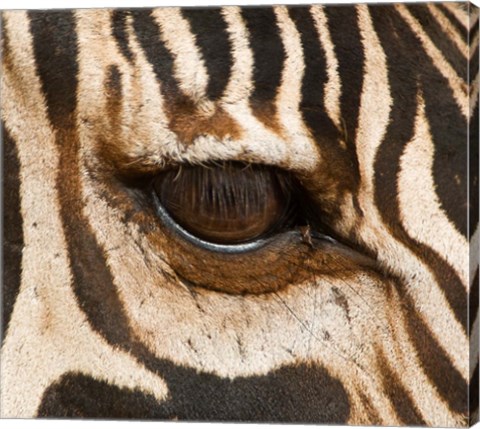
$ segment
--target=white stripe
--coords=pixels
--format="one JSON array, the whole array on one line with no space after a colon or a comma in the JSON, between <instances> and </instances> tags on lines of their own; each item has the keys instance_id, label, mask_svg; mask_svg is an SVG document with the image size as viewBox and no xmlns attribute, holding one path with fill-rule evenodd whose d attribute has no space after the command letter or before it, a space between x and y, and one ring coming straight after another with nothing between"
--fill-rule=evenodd
<instances>
[{"instance_id":1,"label":"white stripe","mask_svg":"<svg viewBox=\"0 0 480 429\"><path fill-rule=\"evenodd\" d=\"M357 5L358 21L362 44L365 53L364 76L360 104L356 144L361 178L361 185L359 190L358 199L363 210L369 213L368 219L377 223L377 227L384 224L382 220L374 201L374 189L375 159L377 151L382 143L387 130L392 103L387 73L388 69L385 53L382 48L376 32L374 29L368 7L364 5ZM345 231L358 231L358 236L361 237L359 222L366 222L368 218L358 219L358 214L349 200L342 208L344 214L336 226ZM371 245L375 247L379 244L375 241Z\"/></svg>"},{"instance_id":2,"label":"white stripe","mask_svg":"<svg viewBox=\"0 0 480 429\"><path fill-rule=\"evenodd\" d=\"M455 26L451 24L447 17L444 14L438 7L439 6L432 3L428 3L427 6L430 12L434 18L440 26L453 42L464 56L467 57L468 45L466 41L462 37Z\"/></svg>"},{"instance_id":3,"label":"white stripe","mask_svg":"<svg viewBox=\"0 0 480 429\"><path fill-rule=\"evenodd\" d=\"M311 7L311 12L314 22L317 31L322 45L325 52L326 62L326 68L328 79L325 85L325 96L324 103L325 109L330 118L338 129L342 129L340 107L341 84L338 72L338 62L335 53L329 30L327 17L324 11L324 7L315 5Z\"/></svg>"},{"instance_id":4,"label":"white stripe","mask_svg":"<svg viewBox=\"0 0 480 429\"><path fill-rule=\"evenodd\" d=\"M411 15L406 6L402 4L397 4L396 8L415 34L420 40L427 54L432 60L435 66L448 81L449 85L453 92L454 97L457 104L465 118L468 118L469 113L468 98L466 95L468 89L466 85L447 61L439 50L426 34L416 19Z\"/></svg>"},{"instance_id":5,"label":"white stripe","mask_svg":"<svg viewBox=\"0 0 480 429\"><path fill-rule=\"evenodd\" d=\"M281 83L276 100L276 104L281 117L283 117L282 124L288 124L290 129L290 121L293 121L292 127L295 134L298 128L304 128L299 115L299 108L302 96L302 82L305 67L304 62L303 49L299 32L289 16L288 9L284 6L280 6L274 8L278 26L280 30L280 35L286 56L283 66Z\"/></svg>"},{"instance_id":6,"label":"white stripe","mask_svg":"<svg viewBox=\"0 0 480 429\"><path fill-rule=\"evenodd\" d=\"M194 99L194 101L203 101L206 96L206 90L208 82L208 74L203 60L196 44L195 38L191 31L188 21L182 17L181 12L179 8L161 8L153 10L152 14L155 18L161 29L161 36L164 41L167 48L172 54L174 58L174 73L179 82L180 87L184 93Z\"/></svg>"},{"instance_id":7,"label":"white stripe","mask_svg":"<svg viewBox=\"0 0 480 429\"><path fill-rule=\"evenodd\" d=\"M473 48L476 48L479 42L479 35L478 30L472 39L470 36L472 36L469 34L469 44L471 52L472 54L473 52ZM475 27L476 26L478 27L479 24L478 19L478 15ZM469 33L471 33L474 29L473 26Z\"/></svg>"},{"instance_id":8,"label":"white stripe","mask_svg":"<svg viewBox=\"0 0 480 429\"><path fill-rule=\"evenodd\" d=\"M104 89L104 84L107 77L106 73L110 64L119 66L122 73L128 76L129 72L124 63L123 58L119 53L116 45L113 41L110 34L111 18L111 11L103 9L94 11L85 9L75 10L78 51L78 57L84 64L78 75L79 82L77 95L78 103L78 114L81 119L87 121L90 126L104 120L103 127L108 125L108 118L104 111L107 99Z\"/></svg>"},{"instance_id":9,"label":"white stripe","mask_svg":"<svg viewBox=\"0 0 480 429\"><path fill-rule=\"evenodd\" d=\"M468 29L469 21L469 14L467 10L464 10L461 6L465 6L465 3L451 2L453 3L447 2L446 1L443 5L452 13L459 22L463 26Z\"/></svg>"},{"instance_id":10,"label":"white stripe","mask_svg":"<svg viewBox=\"0 0 480 429\"><path fill-rule=\"evenodd\" d=\"M118 46L110 36L110 11L106 10L76 10L79 49L78 60L81 65L79 72L78 97L78 124L79 135L83 149L98 145L100 140L115 147L113 152L120 152L134 162L138 160L145 165L161 166L169 156L177 156L183 149L174 133L170 130L168 117L166 113L165 101L151 64L147 60L132 28L131 18L127 19L126 27L129 43L129 47L134 54L134 61L133 65L126 61L118 50ZM120 114L121 127L116 128L116 139L110 133L110 116L106 109L107 100L104 90L107 69L112 64L117 66L121 72L122 94L121 98L122 110Z\"/></svg>"},{"instance_id":11,"label":"white stripe","mask_svg":"<svg viewBox=\"0 0 480 429\"><path fill-rule=\"evenodd\" d=\"M394 292L395 299L390 300L389 317L390 324L393 330L392 337L392 342L397 346L392 348L386 347L384 349L389 358L392 369L401 381L403 386L410 395L417 406L420 413L428 426L439 427L455 427L463 422L463 416L456 416L451 412L449 407L445 400L441 398L437 390L422 369L423 365L411 340L406 327L409 322L405 319L409 317L402 307L403 298ZM464 354L468 354L465 349ZM436 359L433 355L432 359Z\"/></svg>"},{"instance_id":12,"label":"white stripe","mask_svg":"<svg viewBox=\"0 0 480 429\"><path fill-rule=\"evenodd\" d=\"M393 103L390 92L387 73L388 69L385 55L373 25L367 5L359 5L357 8L360 33L365 54L364 78L360 103L359 123L357 133L357 150L362 178L362 186L365 190L365 195L373 196L374 166L376 153L384 138L389 122L390 111ZM373 205L372 209L376 210Z\"/></svg>"},{"instance_id":13,"label":"white stripe","mask_svg":"<svg viewBox=\"0 0 480 429\"><path fill-rule=\"evenodd\" d=\"M132 151L132 155L137 157L144 162L162 166L169 157L178 157L184 149L177 136L170 128L166 105L168 102L162 94L162 84L158 82L154 72L153 67L147 59L129 20L127 30L129 36L130 46L135 55L134 69L131 73L131 78L125 80L126 84L131 81L130 85L125 88L124 94L126 112L122 129L125 141L129 143Z\"/></svg>"},{"instance_id":14,"label":"white stripe","mask_svg":"<svg viewBox=\"0 0 480 429\"><path fill-rule=\"evenodd\" d=\"M411 141L407 143L400 160L400 170L398 178L398 197L402 224L410 236L433 249L444 258L455 270L462 282L466 291L468 287L469 246L465 237L460 234L448 218L441 206L436 190L433 174L433 167L435 147L430 131L428 120L425 115L423 98L419 95L418 106L415 121L415 132ZM423 214L420 218L417 213Z\"/></svg>"},{"instance_id":15,"label":"white stripe","mask_svg":"<svg viewBox=\"0 0 480 429\"><path fill-rule=\"evenodd\" d=\"M477 53L476 50L478 46L479 42L479 33L477 32L474 37L474 38L469 41L469 45L468 50L469 50L469 54L468 58L472 61L476 52L478 55L478 51Z\"/></svg>"},{"instance_id":16,"label":"white stripe","mask_svg":"<svg viewBox=\"0 0 480 429\"><path fill-rule=\"evenodd\" d=\"M280 33L286 56L283 66L281 84L276 99L277 111L280 122L283 126L282 130L290 146L292 152L307 153L311 153L316 151L314 143L307 128L304 123L299 109L302 98L302 80L304 76L304 60L303 49L300 35L285 6L281 6L274 8Z\"/></svg>"},{"instance_id":17,"label":"white stripe","mask_svg":"<svg viewBox=\"0 0 480 429\"><path fill-rule=\"evenodd\" d=\"M478 69L475 76L471 75L470 65L473 60L473 56L476 54L478 57L478 52L475 50L478 48L479 40L479 34L477 30L477 33L473 39L469 41L469 50L468 79L470 86L469 109L470 114L469 116L472 121L472 116L476 107L479 102L479 76ZM475 14L472 13L471 19L473 19L473 14L478 19L478 9L474 9ZM477 21L475 26L478 26L478 21Z\"/></svg>"},{"instance_id":18,"label":"white stripe","mask_svg":"<svg viewBox=\"0 0 480 429\"><path fill-rule=\"evenodd\" d=\"M233 62L229 81L223 96L222 101L228 104L237 102L242 100L247 101L253 88L252 75L253 77L253 55L249 45L249 35L242 18L240 7L229 7L227 8L222 8L222 15L227 24L227 31L229 34L229 39L232 46L231 51Z\"/></svg>"}]
</instances>

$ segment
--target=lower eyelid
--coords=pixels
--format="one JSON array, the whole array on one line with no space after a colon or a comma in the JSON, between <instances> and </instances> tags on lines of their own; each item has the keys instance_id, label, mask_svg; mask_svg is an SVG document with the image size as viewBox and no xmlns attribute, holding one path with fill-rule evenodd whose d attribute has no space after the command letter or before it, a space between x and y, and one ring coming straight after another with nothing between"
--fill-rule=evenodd
<instances>
[{"instance_id":1,"label":"lower eyelid","mask_svg":"<svg viewBox=\"0 0 480 429\"><path fill-rule=\"evenodd\" d=\"M292 285L296 285L306 282L315 282L322 277L337 276L347 279L360 270L377 270L376 261L365 256L325 235L313 232L309 241L299 228L276 234L269 238L241 245L218 245L202 241L175 226L171 227L167 222L175 222L160 208L160 214L164 229L164 233L160 235L156 233L149 236L149 240L160 249L162 256L173 271L190 288L199 288L227 294L242 295L249 294L256 295L276 292Z\"/></svg>"}]
</instances>

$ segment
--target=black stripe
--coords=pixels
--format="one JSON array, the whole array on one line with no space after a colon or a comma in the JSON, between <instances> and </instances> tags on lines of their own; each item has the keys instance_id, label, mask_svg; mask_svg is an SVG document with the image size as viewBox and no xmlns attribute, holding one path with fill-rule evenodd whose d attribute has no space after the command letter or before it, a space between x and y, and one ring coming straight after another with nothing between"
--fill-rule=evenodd
<instances>
[{"instance_id":1,"label":"black stripe","mask_svg":"<svg viewBox=\"0 0 480 429\"><path fill-rule=\"evenodd\" d=\"M479 220L479 139L479 123L480 121L479 102L478 98L476 106L473 110L473 114L470 121L469 128L469 178L469 238L470 240L478 226ZM474 102L474 100L470 100L470 104Z\"/></svg>"},{"instance_id":2,"label":"black stripe","mask_svg":"<svg viewBox=\"0 0 480 429\"><path fill-rule=\"evenodd\" d=\"M395 411L397 416L404 425L409 426L424 426L426 424L412 399L402 383L402 381L395 373L390 366L386 358L381 350L377 350L377 359L382 378L382 383L384 391L391 403Z\"/></svg>"},{"instance_id":3,"label":"black stripe","mask_svg":"<svg viewBox=\"0 0 480 429\"><path fill-rule=\"evenodd\" d=\"M10 46L9 35L6 30L4 20L5 22L5 17L3 16L3 12L0 12L0 32L1 52L0 52L2 59L2 64L5 68L5 70L11 71L11 57Z\"/></svg>"},{"instance_id":4,"label":"black stripe","mask_svg":"<svg viewBox=\"0 0 480 429\"><path fill-rule=\"evenodd\" d=\"M133 62L134 56L129 46L129 38L126 27L127 23L126 18L131 15L128 11L120 9L115 9L112 13L111 30L114 38L123 56L131 63Z\"/></svg>"},{"instance_id":5,"label":"black stripe","mask_svg":"<svg viewBox=\"0 0 480 429\"><path fill-rule=\"evenodd\" d=\"M457 106L448 82L433 65L417 38L403 22L399 16L396 20L395 28L385 28L386 19L376 18L377 32L383 42L389 65L389 78L395 102L391 114L392 122L389 127L385 142L379 152L377 159L381 158L384 151L385 160L378 163L377 180L382 181L382 175L386 174L392 182L388 185L381 184L386 193L379 199L379 203L388 212L393 210L397 217L397 203L390 208L386 207L396 193L386 194L392 191L399 167L398 162L404 146L412 137L414 128L413 122L416 109L416 95L418 88L422 89L425 101L425 111L435 145L435 153L433 170L436 189L442 208L460 233L466 236L467 231L467 176L466 172L467 158L467 128L466 123ZM372 14L376 14L382 7L371 7ZM393 10L385 13L397 13ZM387 185L392 189L386 190ZM398 39L395 34L401 35ZM419 52L424 54L419 57ZM392 175L393 165L395 170Z\"/></svg>"},{"instance_id":6,"label":"black stripe","mask_svg":"<svg viewBox=\"0 0 480 429\"><path fill-rule=\"evenodd\" d=\"M301 95L302 97L300 106L304 120L308 127L312 132L317 142L331 143L336 146L338 145L338 131L333 123L326 113L324 106L324 86L327 81L326 64L325 53L320 43L318 33L316 29L311 15L309 9L301 6L293 7L293 6L289 8L289 16L295 24L297 29L300 33L303 50L305 68L302 83Z\"/></svg>"},{"instance_id":7,"label":"black stripe","mask_svg":"<svg viewBox=\"0 0 480 429\"><path fill-rule=\"evenodd\" d=\"M210 99L215 100L221 97L228 83L233 63L233 59L231 51L232 47L228 35L226 23L223 18L219 8L198 9L194 8L187 8L182 10L182 14L189 22L191 30L195 36L197 45L199 46L207 68L209 79L207 90L207 94Z\"/></svg>"},{"instance_id":8,"label":"black stripe","mask_svg":"<svg viewBox=\"0 0 480 429\"><path fill-rule=\"evenodd\" d=\"M470 27L467 32L471 33L468 35L470 42L478 33L479 28L478 25L479 22L478 17L478 13L476 14L475 19L476 20L472 20L473 12L470 5L470 10L469 23Z\"/></svg>"},{"instance_id":9,"label":"black stripe","mask_svg":"<svg viewBox=\"0 0 480 429\"><path fill-rule=\"evenodd\" d=\"M416 70L411 68L408 58L408 49L413 49L414 44L409 48L409 41L403 39L402 34L398 34L394 24L396 16L393 15L392 6L388 7L377 5L373 5L369 7L375 31L378 36L386 57L388 77L391 95L393 102L390 114L390 121L383 141L377 152L374 166L376 187L375 192L375 201L379 208L383 218L391 225L393 224L396 228L401 227L398 223L400 218L397 197L397 178L400 170L399 161L405 146L412 139L414 132L414 122L417 109L417 81Z\"/></svg>"},{"instance_id":10,"label":"black stripe","mask_svg":"<svg viewBox=\"0 0 480 429\"><path fill-rule=\"evenodd\" d=\"M119 138L118 134L121 127L121 123L122 103L121 101L123 92L122 79L122 74L117 65L111 64L113 65L108 66L104 84L104 90L106 101L107 116L111 125L111 140L115 142Z\"/></svg>"},{"instance_id":11,"label":"black stripe","mask_svg":"<svg viewBox=\"0 0 480 429\"><path fill-rule=\"evenodd\" d=\"M435 148L433 170L433 175L436 188L436 192L443 210L459 232L467 238L468 232L467 214L468 208L468 176L467 172L468 158L468 130L467 123L456 102L448 81L428 59L425 53L425 59L419 72L420 80L425 102L425 113L428 120Z\"/></svg>"},{"instance_id":12,"label":"black stripe","mask_svg":"<svg viewBox=\"0 0 480 429\"><path fill-rule=\"evenodd\" d=\"M70 259L70 263L73 277L73 289L77 297L80 308L85 314L93 329L98 332L110 343L116 345L128 345L130 338L130 331L127 317L117 293L113 278L105 258L105 253L99 244L83 212L83 201L80 182L80 176L78 154L78 138L74 132L62 131L57 133L57 144L61 151L62 162L59 166L60 170L57 179L57 187L61 204L61 216Z\"/></svg>"},{"instance_id":13,"label":"black stripe","mask_svg":"<svg viewBox=\"0 0 480 429\"><path fill-rule=\"evenodd\" d=\"M75 130L75 121L76 97L78 84L77 43L73 11L55 11L45 12L29 11L36 63L46 99L49 116L53 125L57 127L56 142L61 154L61 160L57 181L63 226L68 249L73 277L73 288L78 297L80 307L84 311L93 327L114 343L120 343L128 338L128 330L115 289L111 275L106 263L103 252L83 215L83 206L79 180L80 175L78 163L78 140Z\"/></svg>"},{"instance_id":14,"label":"black stripe","mask_svg":"<svg viewBox=\"0 0 480 429\"><path fill-rule=\"evenodd\" d=\"M474 371L470 380L469 391L469 407L470 425L472 426L478 422L479 397L479 364L477 360L477 362Z\"/></svg>"},{"instance_id":15,"label":"black stripe","mask_svg":"<svg viewBox=\"0 0 480 429\"><path fill-rule=\"evenodd\" d=\"M56 185L59 193L60 211L71 264L74 291L77 295L80 307L85 313L94 328L115 343L125 342L128 337L126 317L122 317L121 304L118 299L111 275L105 260L103 251L98 244L83 213L83 204L79 181L78 138L75 131L76 96L78 87L77 43L73 11L55 11L45 12L29 11L34 44L34 50L37 67L46 99L49 116L52 123L57 129L56 142L62 161L59 165Z\"/></svg>"},{"instance_id":16,"label":"black stripe","mask_svg":"<svg viewBox=\"0 0 480 429\"><path fill-rule=\"evenodd\" d=\"M161 90L164 95L182 96L178 82L175 77L174 70L174 58L161 39L160 34L160 30L153 17L150 9L138 9L131 12L133 17L133 28L140 44L146 55L147 59L152 66L154 72L161 86Z\"/></svg>"},{"instance_id":17,"label":"black stripe","mask_svg":"<svg viewBox=\"0 0 480 429\"><path fill-rule=\"evenodd\" d=\"M141 389L120 388L102 380L97 380L90 376L79 373L66 373L48 387L43 394L41 402L37 412L37 417L75 418L118 419L163 419L168 418L163 411L159 402L153 395L144 393Z\"/></svg>"},{"instance_id":18,"label":"black stripe","mask_svg":"<svg viewBox=\"0 0 480 429\"><path fill-rule=\"evenodd\" d=\"M64 209L62 213L62 218L71 217L68 221L64 221L65 232L68 237L68 246L73 276L73 288L78 300L80 307L88 319L93 329L101 334L110 344L127 346L130 339L130 331L127 317L117 293L111 273L106 262L103 250L99 245L93 232L86 224L87 220L79 216L74 216L70 210ZM81 209L75 203L75 209Z\"/></svg>"},{"instance_id":19,"label":"black stripe","mask_svg":"<svg viewBox=\"0 0 480 429\"><path fill-rule=\"evenodd\" d=\"M20 186L21 186L20 171L20 164L16 144L2 121L1 127L3 147L3 213L3 256L2 303L2 342L5 338L5 336L16 299L20 289L21 282L22 252L24 247L23 224L21 213Z\"/></svg>"},{"instance_id":20,"label":"black stripe","mask_svg":"<svg viewBox=\"0 0 480 429\"><path fill-rule=\"evenodd\" d=\"M350 412L350 406L347 393L341 383L330 375L324 368L311 364L298 364L282 367L271 371L266 375L231 378L223 378L213 374L178 365L169 361L152 358L159 374L168 386L168 397L162 402L138 389L120 388L78 373L67 373L47 388L43 396L38 413L41 417L62 417L162 419L204 421L308 423L330 423L343 424L347 422Z\"/></svg>"},{"instance_id":21,"label":"black stripe","mask_svg":"<svg viewBox=\"0 0 480 429\"><path fill-rule=\"evenodd\" d=\"M33 45L35 60L43 91L46 99L48 116L53 125L59 125L73 114L76 104L76 85L78 66L76 59L77 53L77 40L73 11L29 11L28 15L30 19L30 28L33 38Z\"/></svg>"},{"instance_id":22,"label":"black stripe","mask_svg":"<svg viewBox=\"0 0 480 429\"><path fill-rule=\"evenodd\" d=\"M469 50L470 60L468 65L469 69L469 85L471 85L479 71L479 49L480 47L478 43L475 47L475 50L472 54L473 45L469 45ZM470 90L471 90L471 86L470 86Z\"/></svg>"},{"instance_id":23,"label":"black stripe","mask_svg":"<svg viewBox=\"0 0 480 429\"><path fill-rule=\"evenodd\" d=\"M351 191L354 196L353 203L359 213L361 212L356 196L356 189L360 182L359 164L355 146L358 125L364 76L365 58L358 22L357 7L353 6L347 7L342 6L325 8L325 12L337 62L341 88L340 105L340 112L343 128L344 138L349 154L349 161L348 170L353 187Z\"/></svg>"},{"instance_id":24,"label":"black stripe","mask_svg":"<svg viewBox=\"0 0 480 429\"><path fill-rule=\"evenodd\" d=\"M249 39L254 61L253 80L254 88L251 95L252 104L256 105L272 101L276 95L281 82L282 69L285 58L285 54L274 12L272 8L243 8L241 12L250 36Z\"/></svg>"},{"instance_id":25,"label":"black stripe","mask_svg":"<svg viewBox=\"0 0 480 429\"><path fill-rule=\"evenodd\" d=\"M466 83L467 79L467 60L462 53L453 42L448 34L446 34L442 28L431 14L426 4L410 4L405 6L417 20L426 34L432 42L440 51L444 57L460 78L461 77Z\"/></svg>"},{"instance_id":26,"label":"black stripe","mask_svg":"<svg viewBox=\"0 0 480 429\"><path fill-rule=\"evenodd\" d=\"M347 191L355 195L355 189L358 184L358 178L357 169L358 161L355 148L352 142L347 143L347 151L339 143L343 133L332 121L325 110L324 100L325 94L324 88L328 78L325 52L320 42L320 38L313 19L310 8L293 6L288 9L290 17L296 26L301 38L305 67L302 82L300 107L303 119L306 125L314 138L323 159L327 160L315 176L309 179L309 187L323 193L324 189L334 189L338 194L337 199L342 199L341 194ZM337 219L341 214L338 210L338 205L323 205L322 219ZM356 122L356 118L343 118L347 122Z\"/></svg>"},{"instance_id":27,"label":"black stripe","mask_svg":"<svg viewBox=\"0 0 480 429\"><path fill-rule=\"evenodd\" d=\"M220 421L238 421L316 423L346 423L350 414L350 406L348 396L342 384L319 365L299 363L278 368L265 375L240 377L232 379L219 377L210 373L175 365L170 362L157 360L161 375L167 383L171 399L165 406L172 416L176 416L180 419Z\"/></svg>"},{"instance_id":28,"label":"black stripe","mask_svg":"<svg viewBox=\"0 0 480 429\"><path fill-rule=\"evenodd\" d=\"M465 27L453 14L445 5L441 4L435 4L435 8L436 6L445 16L449 21L456 29L460 34L462 38L462 40L466 41L467 39L468 30Z\"/></svg>"},{"instance_id":29,"label":"black stripe","mask_svg":"<svg viewBox=\"0 0 480 429\"><path fill-rule=\"evenodd\" d=\"M105 86L105 90L107 94L106 97L109 98L113 98L118 100L122 95L122 74L119 69L117 65L111 64L113 65L108 66L106 75Z\"/></svg>"},{"instance_id":30,"label":"black stripe","mask_svg":"<svg viewBox=\"0 0 480 429\"><path fill-rule=\"evenodd\" d=\"M358 395L363 407L362 413L364 413L367 415L367 419L368 425L377 426L381 426L383 421L378 413L382 411L381 410L363 393L359 390Z\"/></svg>"},{"instance_id":31,"label":"black stripe","mask_svg":"<svg viewBox=\"0 0 480 429\"><path fill-rule=\"evenodd\" d=\"M460 373L453 365L448 357L437 341L428 327L422 320L419 315L411 298L407 295L405 285L401 285L399 288L404 301L407 327L410 339L416 350L424 371L427 376L436 388L439 394L449 406L452 411L466 416L468 412L468 385Z\"/></svg>"},{"instance_id":32,"label":"black stripe","mask_svg":"<svg viewBox=\"0 0 480 429\"><path fill-rule=\"evenodd\" d=\"M429 266L433 273L436 281L442 290L448 303L452 310L456 319L462 327L465 333L467 333L468 318L468 314L465 310L468 303L468 299L465 287L454 269L437 253L432 249L412 239L405 236L401 238L415 254L419 256L421 260ZM400 233L397 237L401 237Z\"/></svg>"},{"instance_id":33,"label":"black stripe","mask_svg":"<svg viewBox=\"0 0 480 429\"><path fill-rule=\"evenodd\" d=\"M471 55L469 64L470 82L474 82L473 81L479 70L479 46L477 45L474 53L472 54Z\"/></svg>"},{"instance_id":34,"label":"black stripe","mask_svg":"<svg viewBox=\"0 0 480 429\"><path fill-rule=\"evenodd\" d=\"M325 9L334 50L338 63L338 69L341 86L341 95L340 100L341 114L347 133L346 143L351 150L355 152L355 144L361 103L360 103L363 84L365 56L358 24L357 7L330 7ZM352 167L352 174L359 177L358 157L355 157L355 161Z\"/></svg>"},{"instance_id":35,"label":"black stripe","mask_svg":"<svg viewBox=\"0 0 480 429\"><path fill-rule=\"evenodd\" d=\"M469 316L469 332L472 332L476 318L478 313L479 303L479 286L480 288L479 279L479 268L477 267L472 281L470 285L469 302L469 307L468 312ZM470 256L471 257L477 252L475 251L471 251Z\"/></svg>"}]
</instances>

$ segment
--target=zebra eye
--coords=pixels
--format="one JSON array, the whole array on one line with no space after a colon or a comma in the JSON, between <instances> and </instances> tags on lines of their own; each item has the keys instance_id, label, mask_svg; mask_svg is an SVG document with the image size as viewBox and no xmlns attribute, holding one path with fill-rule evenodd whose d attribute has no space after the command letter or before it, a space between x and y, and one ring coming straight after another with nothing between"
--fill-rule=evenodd
<instances>
[{"instance_id":1,"label":"zebra eye","mask_svg":"<svg viewBox=\"0 0 480 429\"><path fill-rule=\"evenodd\" d=\"M194 236L211 243L230 245L250 242L285 228L291 224L294 210L291 195L290 175L277 169L259 165L247 165L240 163L225 163L219 166L215 165L206 167L194 166L182 166L174 170L167 171L154 179L153 187L157 203L160 209L164 209L176 224Z\"/></svg>"}]
</instances>

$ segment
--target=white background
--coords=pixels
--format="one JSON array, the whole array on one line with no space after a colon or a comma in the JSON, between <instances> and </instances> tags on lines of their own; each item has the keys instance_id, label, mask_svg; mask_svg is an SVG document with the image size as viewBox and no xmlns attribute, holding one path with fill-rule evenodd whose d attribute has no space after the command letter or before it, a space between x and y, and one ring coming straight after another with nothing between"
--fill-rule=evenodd
<instances>
[{"instance_id":1,"label":"white background","mask_svg":"<svg viewBox=\"0 0 480 429\"><path fill-rule=\"evenodd\" d=\"M308 428L307 426L250 424L189 423L141 422L117 421L107 421L49 420L1 420L2 427L6 429L58 429L68 427L68 429L86 429L90 428L111 429L151 429L155 428L176 429L282 429ZM167 6L202 6L225 5L305 4L310 0L257 0L253 1L239 0L181 0L177 1L171 0L71 0L67 2L56 0L1 0L0 9L36 9L59 8L120 7L144 7ZM329 3L333 4L346 3L351 3L355 1L335 0L321 0L312 3ZM480 0L473 0L473 4L480 7ZM384 0L380 3L393 3L393 0ZM327 426L333 429L341 428L341 426ZM407 2L415 2L412 0L403 0ZM374 4L377 1L369 1ZM367 1L359 1L364 3ZM373 427L365 427L371 429Z\"/></svg>"}]
</instances>

